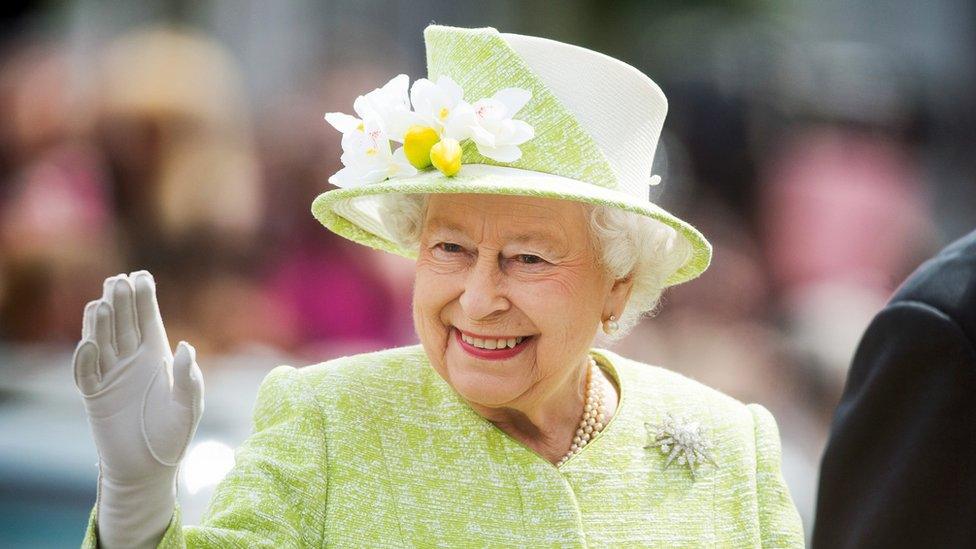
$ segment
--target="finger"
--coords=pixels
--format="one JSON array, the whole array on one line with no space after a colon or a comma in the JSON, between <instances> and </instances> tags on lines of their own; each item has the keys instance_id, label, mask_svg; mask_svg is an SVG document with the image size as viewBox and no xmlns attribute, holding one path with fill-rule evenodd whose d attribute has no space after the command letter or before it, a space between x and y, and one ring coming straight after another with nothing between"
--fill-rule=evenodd
<instances>
[{"instance_id":1,"label":"finger","mask_svg":"<svg viewBox=\"0 0 976 549\"><path fill-rule=\"evenodd\" d=\"M131 283L125 275L119 275L112 285L112 306L115 313L114 332L119 357L125 357L131 355L139 346L139 336L134 299L134 290Z\"/></svg>"},{"instance_id":2,"label":"finger","mask_svg":"<svg viewBox=\"0 0 976 549\"><path fill-rule=\"evenodd\" d=\"M99 348L92 340L82 340L76 348L73 358L73 367L76 386L82 394L88 396L97 392L100 384L100 377L98 365L99 357Z\"/></svg>"},{"instance_id":3,"label":"finger","mask_svg":"<svg viewBox=\"0 0 976 549\"><path fill-rule=\"evenodd\" d=\"M103 283L103 289L102 300L111 303L114 291L115 282L125 277L125 275L120 273L111 277L106 278Z\"/></svg>"},{"instance_id":4,"label":"finger","mask_svg":"<svg viewBox=\"0 0 976 549\"><path fill-rule=\"evenodd\" d=\"M114 285L121 275L116 275L106 278L103 282L103 290L102 295L99 301L109 304L112 304L113 298ZM97 319L97 306L95 312L93 315L93 320ZM92 339L96 338L93 331ZM93 321L92 326L94 330L95 324ZM114 333L113 335L113 349L114 347Z\"/></svg>"},{"instance_id":5,"label":"finger","mask_svg":"<svg viewBox=\"0 0 976 549\"><path fill-rule=\"evenodd\" d=\"M95 313L99 300L94 300L87 303L84 310L83 317L82 340L94 339Z\"/></svg>"},{"instance_id":6,"label":"finger","mask_svg":"<svg viewBox=\"0 0 976 549\"><path fill-rule=\"evenodd\" d=\"M131 273L129 277L135 289L136 317L141 336L142 342L151 342L160 343L169 349L169 344L159 309L156 294L156 286L152 276L148 271L142 270Z\"/></svg>"},{"instance_id":7,"label":"finger","mask_svg":"<svg viewBox=\"0 0 976 549\"><path fill-rule=\"evenodd\" d=\"M194 410L196 416L202 415L203 378L196 361L196 352L193 346L182 340L177 346L173 361L173 399L188 408Z\"/></svg>"},{"instance_id":8,"label":"finger","mask_svg":"<svg viewBox=\"0 0 976 549\"><path fill-rule=\"evenodd\" d=\"M113 369L117 362L117 354L114 339L114 312L110 304L101 300L96 309L96 319L94 333L95 337L94 339L99 349L99 361L100 371L103 376L106 375Z\"/></svg>"}]
</instances>

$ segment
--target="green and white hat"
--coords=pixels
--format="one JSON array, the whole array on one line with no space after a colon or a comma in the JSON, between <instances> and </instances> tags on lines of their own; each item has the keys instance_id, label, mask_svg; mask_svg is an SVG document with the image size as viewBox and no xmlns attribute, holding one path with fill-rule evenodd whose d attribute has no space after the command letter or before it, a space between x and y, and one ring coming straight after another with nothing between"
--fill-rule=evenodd
<instances>
[{"instance_id":1,"label":"green and white hat","mask_svg":"<svg viewBox=\"0 0 976 549\"><path fill-rule=\"evenodd\" d=\"M413 259L417 251L401 247L381 219L379 196L395 193L487 193L555 198L610 206L654 218L676 229L694 250L687 262L667 281L670 286L695 278L709 266L712 247L699 231L649 200L650 187L661 180L650 172L667 109L666 96L652 80L632 66L598 52L544 38L502 33L491 27L473 29L431 25L424 30L428 78L415 81L408 92L408 77L402 74L355 101L356 116L330 112L325 119L343 133L342 169L328 180L340 188L321 193L312 204L312 214L330 230L354 241Z\"/></svg>"}]
</instances>

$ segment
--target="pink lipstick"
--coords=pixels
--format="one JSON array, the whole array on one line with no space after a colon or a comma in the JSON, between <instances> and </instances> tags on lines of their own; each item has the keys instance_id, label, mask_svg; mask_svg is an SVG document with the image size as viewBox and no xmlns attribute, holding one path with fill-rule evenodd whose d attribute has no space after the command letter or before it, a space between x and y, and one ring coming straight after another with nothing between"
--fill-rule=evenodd
<instances>
[{"instance_id":1,"label":"pink lipstick","mask_svg":"<svg viewBox=\"0 0 976 549\"><path fill-rule=\"evenodd\" d=\"M524 337L518 344L511 348L507 347L500 349L487 349L476 347L464 341L461 336L461 331L454 327L452 327L456 341L466 353L475 357L488 360L502 360L514 357L523 351L534 338L531 336ZM509 339L507 338L496 338L499 339Z\"/></svg>"}]
</instances>

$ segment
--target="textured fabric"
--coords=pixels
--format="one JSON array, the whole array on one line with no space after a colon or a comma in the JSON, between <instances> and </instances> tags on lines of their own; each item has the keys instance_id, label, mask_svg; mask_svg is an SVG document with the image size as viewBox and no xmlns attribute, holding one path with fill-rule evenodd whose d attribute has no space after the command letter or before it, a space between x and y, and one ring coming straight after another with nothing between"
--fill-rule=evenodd
<instances>
[{"instance_id":1,"label":"textured fabric","mask_svg":"<svg viewBox=\"0 0 976 549\"><path fill-rule=\"evenodd\" d=\"M658 85L636 68L614 58L540 37L503 33L504 40L572 113L581 126L596 143L607 158L616 178L618 190L647 198L650 171L668 108L667 99Z\"/></svg>"},{"instance_id":2,"label":"textured fabric","mask_svg":"<svg viewBox=\"0 0 976 549\"><path fill-rule=\"evenodd\" d=\"M535 136L519 146L523 155L513 163L500 163L479 154L472 141L466 142L462 164L497 164L554 174L584 182L614 188L617 184L611 165L593 139L580 125L575 117L493 28L471 29L430 25L424 31L428 73L428 78L434 81L441 75L449 75L464 91L465 98L470 101L483 97L490 97L503 88L516 87L528 90L532 96L528 104L519 111L518 118L534 127Z\"/></svg>"},{"instance_id":3,"label":"textured fabric","mask_svg":"<svg viewBox=\"0 0 976 549\"><path fill-rule=\"evenodd\" d=\"M523 156L511 163L500 163L480 155L472 141L465 142L460 172L450 177L431 167L409 177L325 191L312 204L312 214L328 229L359 243L412 258L417 252L400 246L384 226L377 196L398 193L483 193L539 196L580 201L620 208L655 219L674 228L692 246L692 256L666 284L675 285L699 276L709 265L712 248L699 230L649 201L649 185L654 153L667 110L667 100L658 86L636 68L592 50L541 38L501 33L490 27L472 29L431 25L424 30L428 78L448 75L462 87L466 101L473 101L511 86L528 90L533 95L517 116L534 127L535 136L519 146ZM573 78L559 77L568 66L574 66Z\"/></svg>"},{"instance_id":4,"label":"textured fabric","mask_svg":"<svg viewBox=\"0 0 976 549\"><path fill-rule=\"evenodd\" d=\"M673 372L629 360L606 350L593 349L593 355L622 388L617 412L605 428L578 454L557 467L479 415L432 369L421 346L417 345L342 358L300 369L284 366L274 369L261 386L255 411L255 432L237 451L235 468L219 485L201 525L181 527L177 510L161 547L363 547L456 546L591 547L618 546L681 547L802 547L802 525L780 472L780 444L775 420L762 406L744 404ZM669 413L702 422L718 467L704 466L695 480L684 465L663 469L666 456L656 449L643 449L649 438L644 422L657 423ZM95 515L93 510L84 546L95 547Z\"/></svg>"},{"instance_id":5,"label":"textured fabric","mask_svg":"<svg viewBox=\"0 0 976 549\"><path fill-rule=\"evenodd\" d=\"M922 547L976 547L976 382L976 232L972 232L921 266L897 291L890 302L874 317L856 351L842 399L836 411L829 441L822 460L813 546L824 549Z\"/></svg>"}]
</instances>

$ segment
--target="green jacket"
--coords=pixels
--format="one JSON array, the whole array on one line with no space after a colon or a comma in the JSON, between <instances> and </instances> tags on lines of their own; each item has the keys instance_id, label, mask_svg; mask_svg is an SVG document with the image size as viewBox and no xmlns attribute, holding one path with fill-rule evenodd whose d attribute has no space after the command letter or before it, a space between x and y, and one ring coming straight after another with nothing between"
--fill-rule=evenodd
<instances>
[{"instance_id":1,"label":"green jacket","mask_svg":"<svg viewBox=\"0 0 976 549\"><path fill-rule=\"evenodd\" d=\"M199 526L181 526L178 506L160 547L326 547L478 546L585 547L620 546L684 547L803 547L802 524L781 474L779 433L772 415L759 404L746 405L674 372L633 361L599 348L591 353L622 387L618 410L604 430L578 453L558 468L476 413L431 367L420 344L341 358L299 369L281 365L270 372L260 388L254 412L254 432L236 452L236 467L221 481ZM644 423L660 423L668 413L701 423L712 446L711 455L717 465L702 465L696 477L676 461L664 468L668 456L657 448L645 449L650 437ZM83 546L95 548L96 512L93 508Z\"/></svg>"}]
</instances>

